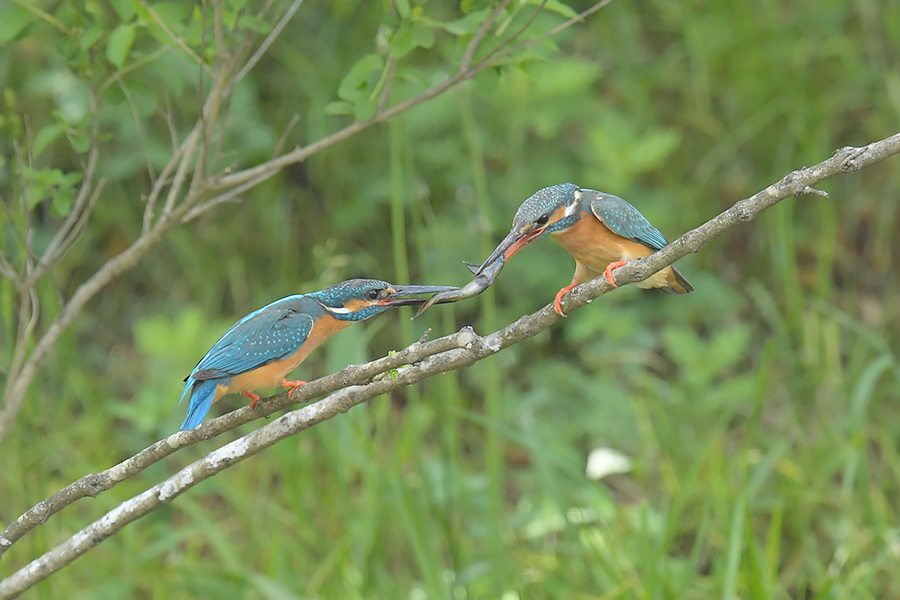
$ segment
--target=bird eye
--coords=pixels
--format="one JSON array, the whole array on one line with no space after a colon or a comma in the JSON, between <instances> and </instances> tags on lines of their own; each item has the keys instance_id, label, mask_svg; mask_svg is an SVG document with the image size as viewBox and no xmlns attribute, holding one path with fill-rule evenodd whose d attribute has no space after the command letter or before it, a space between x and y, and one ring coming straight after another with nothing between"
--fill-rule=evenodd
<instances>
[{"instance_id":1,"label":"bird eye","mask_svg":"<svg viewBox=\"0 0 900 600\"><path fill-rule=\"evenodd\" d=\"M539 226L541 226L546 225L549 219L549 215L547 214L543 214L534 222Z\"/></svg>"},{"instance_id":2,"label":"bird eye","mask_svg":"<svg viewBox=\"0 0 900 600\"><path fill-rule=\"evenodd\" d=\"M371 289L373 290L369 290L366 294L366 297L370 300L374 300L378 299L379 295L379 290L375 289Z\"/></svg>"}]
</instances>

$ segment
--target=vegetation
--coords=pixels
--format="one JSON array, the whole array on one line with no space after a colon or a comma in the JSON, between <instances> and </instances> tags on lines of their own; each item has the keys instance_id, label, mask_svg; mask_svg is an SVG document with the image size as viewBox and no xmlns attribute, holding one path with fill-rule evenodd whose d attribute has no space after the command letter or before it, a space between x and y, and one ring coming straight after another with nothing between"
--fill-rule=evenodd
<instances>
[{"instance_id":1,"label":"vegetation","mask_svg":"<svg viewBox=\"0 0 900 600\"><path fill-rule=\"evenodd\" d=\"M131 526L29 592L35 598L679 598L888 598L900 596L896 567L900 545L900 344L898 198L897 160L822 185L832 196L791 199L678 264L698 292L677 299L628 287L614 291L539 336L468 368L355 408L220 474ZM895 133L900 101L895 41L900 39L900 4L838 1L748 3L650 0L639 4L617 1L554 37L518 47L496 68L318 153L168 232L149 254L91 300L55 344L0 447L0 523L5 527L29 507L85 473L99 471L178 429L181 380L215 339L238 317L278 297L361 275L405 282L463 285L470 277L461 260L478 261L506 234L517 204L540 187L565 181L622 195L672 239L798 167L820 161L840 146L863 144ZM0 8L0 201L0 251L16 270L27 261L25 242L41 253L78 197L94 127L100 132L97 174L104 182L82 235L35 289L42 308L36 330L45 330L80 283L142 234L146 193L172 156L171 125L181 143L212 84L186 49L208 66L268 34L287 4L256 18L265 3L224 2L228 40L211 40L213 5L114 1L74 5L17 0ZM277 147L304 146L447 79L494 6L487 2L353 2L304 3L262 59L233 89L216 169L244 169L269 159ZM570 279L573 260L548 239L518 253L489 291L474 301L434 308L412 323L408 308L342 332L311 356L297 373L305 380L405 346L431 327L434 337L470 324L483 334L547 304ZM74 504L19 541L0 561L3 578L106 512L222 443L217 439L185 449L92 501ZM492 27L475 61L517 31L534 40L581 9L551 2L512 2ZM0 278L0 366L12 365L21 321L16 285ZM587 457L595 448L612 448L632 459L631 471L593 480L584 476ZM212 410L217 415L244 403L230 396Z\"/></svg>"}]
</instances>

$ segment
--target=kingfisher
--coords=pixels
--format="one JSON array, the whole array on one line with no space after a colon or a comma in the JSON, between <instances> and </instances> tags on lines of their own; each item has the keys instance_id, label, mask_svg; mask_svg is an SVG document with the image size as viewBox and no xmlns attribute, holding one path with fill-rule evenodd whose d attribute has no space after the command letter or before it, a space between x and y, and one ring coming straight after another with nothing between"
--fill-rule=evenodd
<instances>
[{"instance_id":1,"label":"kingfisher","mask_svg":"<svg viewBox=\"0 0 900 600\"><path fill-rule=\"evenodd\" d=\"M252 391L280 387L290 388L289 396L306 381L285 379L317 346L352 323L365 320L388 309L401 306L421 304L425 300L412 297L421 294L430 294L457 289L449 286L396 285L375 279L351 279L319 291L289 296L273 302L249 314L230 327L210 349L186 378L181 401L188 397L189 403L187 415L180 430L192 429L200 424L214 402L229 393L242 393L253 401L250 405L253 409L261 397Z\"/></svg>"},{"instance_id":2,"label":"kingfisher","mask_svg":"<svg viewBox=\"0 0 900 600\"><path fill-rule=\"evenodd\" d=\"M669 244L663 234L655 227L632 205L620 197L604 192L581 188L571 182L543 188L524 201L516 212L510 232L477 271L476 276L503 257L506 262L517 252L532 241L549 233L576 259L576 269L571 283L559 290L554 299L554 310L561 316L565 316L561 306L561 298L576 286L603 274L613 287L617 287L612 272L629 261L644 258ZM658 288L669 294L687 294L695 289L674 266L668 266L635 285L642 288Z\"/></svg>"}]
</instances>

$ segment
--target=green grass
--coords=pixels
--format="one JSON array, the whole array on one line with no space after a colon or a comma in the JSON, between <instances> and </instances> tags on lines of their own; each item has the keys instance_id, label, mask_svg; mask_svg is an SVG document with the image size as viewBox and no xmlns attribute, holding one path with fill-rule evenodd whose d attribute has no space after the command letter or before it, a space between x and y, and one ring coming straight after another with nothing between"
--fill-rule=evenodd
<instances>
[{"instance_id":1,"label":"green grass","mask_svg":"<svg viewBox=\"0 0 900 600\"><path fill-rule=\"evenodd\" d=\"M539 335L467 370L437 377L323 423L193 488L173 504L133 524L33 590L28 598L503 599L855 599L900 597L896 568L900 538L900 332L897 158L822 185L832 196L790 199L678 264L698 292L677 298L625 288L605 296ZM795 169L825 158L840 145L861 144L896 132L898 8L873 2L768 2L752 6L723 2L615 4L556 41L561 51L515 69L486 72L474 82L336 147L173 234L162 247L98 298L59 344L0 451L0 524L83 474L101 470L175 430L185 414L176 404L184 374L234 319L284 294L320 288L352 275L460 286L470 277L460 261L478 261L505 234L518 203L540 187L568 180L623 195L672 238ZM301 8L299 29L280 43L239 99L247 120L236 162L264 159L266 140L300 110L298 144L333 130L340 121L320 114L346 71L371 45L381 6ZM458 305L437 307L411 323L407 309L349 328L312 355L297 372L304 380L403 347L430 327L434 338L471 323L482 334L546 305L571 277L573 260L548 238L521 251L486 295ZM75 504L20 541L0 563L0 575L7 575L117 505L223 442L191 447L95 499ZM139 177L109 174L120 193L97 211L92 231L58 275L64 293L118 248L121 224L136 222ZM403 98L441 77L459 49L439 37L435 63L423 51L410 57L422 75L396 78L393 97ZM583 474L588 453L596 447L612 447L633 459L633 471L592 482ZM27 90L28 75L11 67L11 88ZM229 396L213 413L239 406L244 399ZM127 124L130 110L104 116Z\"/></svg>"}]
</instances>

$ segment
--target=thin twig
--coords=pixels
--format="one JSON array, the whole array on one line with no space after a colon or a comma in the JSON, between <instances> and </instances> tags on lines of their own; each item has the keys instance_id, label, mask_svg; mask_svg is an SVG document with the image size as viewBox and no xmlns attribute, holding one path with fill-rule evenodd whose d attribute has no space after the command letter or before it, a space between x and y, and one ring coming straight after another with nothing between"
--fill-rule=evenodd
<instances>
[{"instance_id":1,"label":"thin twig","mask_svg":"<svg viewBox=\"0 0 900 600\"><path fill-rule=\"evenodd\" d=\"M379 114L383 112L384 107L388 100L391 92L394 79L396 74L397 62L395 58L391 57L386 77L376 109L376 114Z\"/></svg>"},{"instance_id":2,"label":"thin twig","mask_svg":"<svg viewBox=\"0 0 900 600\"><path fill-rule=\"evenodd\" d=\"M94 117L91 126L91 136L87 162L84 168L84 174L81 185L72 207L45 250L39 262L38 270L32 275L32 281L37 281L47 271L61 259L65 252L62 248L71 237L72 231L77 228L77 223L82 222L90 213L94 203L89 200L96 192L93 181L95 176L99 155L99 140L100 136L98 110L98 96L92 88L90 96L90 109ZM73 238L69 246L75 242Z\"/></svg>"},{"instance_id":3,"label":"thin twig","mask_svg":"<svg viewBox=\"0 0 900 600\"><path fill-rule=\"evenodd\" d=\"M235 85L241 81L258 62L274 42L286 26L291 20L302 4L304 0L295 0L292 4L262 43L239 71L234 80Z\"/></svg>"},{"instance_id":4,"label":"thin twig","mask_svg":"<svg viewBox=\"0 0 900 600\"><path fill-rule=\"evenodd\" d=\"M545 34L537 38L513 45L514 38L507 39L491 52L490 55L464 71L459 71L451 77L414 96L388 108L367 121L358 121L328 136L301 148L297 148L278 157L252 167L220 176L214 183L215 189L226 189L257 177L262 173L279 170L302 161L325 148L344 140L377 123L384 122L412 107L439 95L463 81L470 79L483 70L495 65L497 61L523 46L539 42L549 36ZM613 0L603 0L590 8L551 30L557 33L563 29L574 24L606 5Z\"/></svg>"},{"instance_id":5,"label":"thin twig","mask_svg":"<svg viewBox=\"0 0 900 600\"><path fill-rule=\"evenodd\" d=\"M213 75L211 68L207 65L203 59L199 56L180 38L176 35L145 0L138 0L155 22L172 41L198 64L203 69L210 75Z\"/></svg>"},{"instance_id":6,"label":"thin twig","mask_svg":"<svg viewBox=\"0 0 900 600\"><path fill-rule=\"evenodd\" d=\"M281 152L286 143L288 136L297 123L300 121L300 115L295 113L291 118L274 146L272 154L274 156Z\"/></svg>"},{"instance_id":7,"label":"thin twig","mask_svg":"<svg viewBox=\"0 0 900 600\"><path fill-rule=\"evenodd\" d=\"M149 179L152 185L156 177L150 157L146 140L138 111L131 92L120 77L116 77L116 82L123 93L130 108L135 125Z\"/></svg>"},{"instance_id":8,"label":"thin twig","mask_svg":"<svg viewBox=\"0 0 900 600\"><path fill-rule=\"evenodd\" d=\"M481 24L466 48L460 63L459 72L463 72L468 71L475 53L486 35L494 24L502 11L510 4L511 0L505 0L496 6L486 20Z\"/></svg>"}]
</instances>

